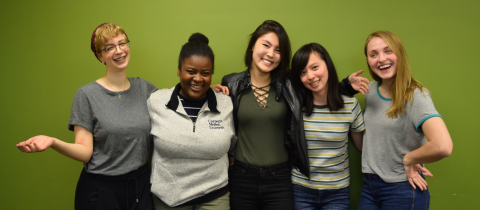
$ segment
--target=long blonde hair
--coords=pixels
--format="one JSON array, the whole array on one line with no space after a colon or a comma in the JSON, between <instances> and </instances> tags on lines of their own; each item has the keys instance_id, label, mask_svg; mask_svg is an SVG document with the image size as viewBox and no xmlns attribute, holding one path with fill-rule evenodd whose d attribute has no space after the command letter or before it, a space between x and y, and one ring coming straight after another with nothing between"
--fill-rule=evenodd
<instances>
[{"instance_id":1,"label":"long blonde hair","mask_svg":"<svg viewBox=\"0 0 480 210\"><path fill-rule=\"evenodd\" d=\"M366 41L364 49L365 56L367 57L367 65L368 63L367 46L370 41L373 37L377 37L381 38L389 45L390 49L394 52L397 57L397 65L398 67L394 82L393 83L391 89L392 99L392 103L391 107L387 110L387 114L389 118L396 118L405 112L405 107L406 103L410 103L413 101L415 88L419 88L424 94L424 89L428 91L423 85L412 77L411 73L408 59L406 51L401 41L396 35L389 31L376 31L369 35ZM368 64L369 72L373 79L380 83L382 79L372 71L371 67Z\"/></svg>"}]
</instances>

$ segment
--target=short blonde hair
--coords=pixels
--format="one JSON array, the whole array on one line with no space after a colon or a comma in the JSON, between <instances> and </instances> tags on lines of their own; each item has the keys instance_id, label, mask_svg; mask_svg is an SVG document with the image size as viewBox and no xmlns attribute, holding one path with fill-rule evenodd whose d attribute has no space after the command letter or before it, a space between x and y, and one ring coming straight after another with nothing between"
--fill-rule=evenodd
<instances>
[{"instance_id":1,"label":"short blonde hair","mask_svg":"<svg viewBox=\"0 0 480 210\"><path fill-rule=\"evenodd\" d=\"M98 57L98 53L100 53L102 49L101 49L104 44L110 39L119 35L119 34L123 34L125 37L126 41L128 41L128 37L123 29L119 26L113 23L108 22L100 25L95 29L92 35L91 46L94 53L96 57L100 60Z\"/></svg>"},{"instance_id":2,"label":"short blonde hair","mask_svg":"<svg viewBox=\"0 0 480 210\"><path fill-rule=\"evenodd\" d=\"M423 92L425 87L420 83L416 80L415 80L411 74L409 63L406 51L403 44L397 36L393 33L389 31L376 31L369 35L366 41L364 48L364 52L367 59L367 65L368 63L368 56L367 47L372 38L377 37L381 38L389 45L390 49L394 52L397 57L397 65L398 67L394 82L393 83L391 88L392 92L392 103L391 107L387 110L387 114L389 118L396 118L400 115L405 112L404 104L412 102L414 95L415 88L419 88ZM375 81L381 82L381 78L373 72L370 66L368 65L369 70L370 74Z\"/></svg>"}]
</instances>

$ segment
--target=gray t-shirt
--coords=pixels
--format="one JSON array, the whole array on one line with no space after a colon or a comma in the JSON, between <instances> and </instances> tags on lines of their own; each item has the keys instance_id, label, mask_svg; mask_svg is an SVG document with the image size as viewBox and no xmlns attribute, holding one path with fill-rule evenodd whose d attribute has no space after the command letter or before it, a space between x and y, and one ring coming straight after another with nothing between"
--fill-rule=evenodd
<instances>
[{"instance_id":1,"label":"gray t-shirt","mask_svg":"<svg viewBox=\"0 0 480 210\"><path fill-rule=\"evenodd\" d=\"M376 174L380 176L384 181L389 183L407 181L407 179L403 165L403 157L408 153L422 146L424 135L421 127L423 122L432 117L441 117L436 110L427 89L423 92L417 88L414 92L414 98L412 102L405 105L405 112L395 119L388 118L386 112L390 107L392 103L391 99L386 98L381 95L378 89L379 83L373 80L369 85L370 92L365 94L365 104L364 121L366 129L364 133L364 139L362 155L362 172Z\"/></svg>"},{"instance_id":2,"label":"gray t-shirt","mask_svg":"<svg viewBox=\"0 0 480 210\"><path fill-rule=\"evenodd\" d=\"M72 107L70 120L68 128L73 131L76 124L85 128L93 134L93 152L92 156L88 162L84 164L85 169L88 173L107 175L112 176L124 174L137 169L147 163L152 139L150 135L151 125L146 103L149 96L157 89L154 85L143 79L139 78L128 78L131 84L129 89L121 92L121 100L118 96L118 93L106 89L95 81L80 88L76 92Z\"/></svg>"}]
</instances>

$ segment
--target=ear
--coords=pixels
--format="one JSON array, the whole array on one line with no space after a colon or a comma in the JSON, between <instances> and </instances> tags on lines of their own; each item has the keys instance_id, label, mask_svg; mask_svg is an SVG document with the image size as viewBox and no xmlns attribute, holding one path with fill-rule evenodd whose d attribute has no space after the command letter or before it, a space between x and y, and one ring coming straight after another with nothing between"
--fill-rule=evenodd
<instances>
[{"instance_id":1,"label":"ear","mask_svg":"<svg viewBox=\"0 0 480 210\"><path fill-rule=\"evenodd\" d=\"M181 71L179 67L177 70L177 76L180 76L180 71Z\"/></svg>"},{"instance_id":2,"label":"ear","mask_svg":"<svg viewBox=\"0 0 480 210\"><path fill-rule=\"evenodd\" d=\"M101 53L96 53L98 59L103 63L104 61Z\"/></svg>"}]
</instances>

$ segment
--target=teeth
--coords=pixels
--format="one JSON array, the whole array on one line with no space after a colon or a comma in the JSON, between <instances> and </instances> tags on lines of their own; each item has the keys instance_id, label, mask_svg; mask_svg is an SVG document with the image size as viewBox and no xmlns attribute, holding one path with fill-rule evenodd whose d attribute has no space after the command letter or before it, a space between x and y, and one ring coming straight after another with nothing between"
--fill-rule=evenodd
<instances>
[{"instance_id":1,"label":"teeth","mask_svg":"<svg viewBox=\"0 0 480 210\"><path fill-rule=\"evenodd\" d=\"M316 84L320 82L318 81L315 82L310 84L312 86L316 85Z\"/></svg>"},{"instance_id":2,"label":"teeth","mask_svg":"<svg viewBox=\"0 0 480 210\"><path fill-rule=\"evenodd\" d=\"M263 59L264 62L268 64L271 64L274 63Z\"/></svg>"},{"instance_id":3,"label":"teeth","mask_svg":"<svg viewBox=\"0 0 480 210\"><path fill-rule=\"evenodd\" d=\"M115 59L115 61L121 61L125 59L125 57L120 57L122 58Z\"/></svg>"},{"instance_id":4,"label":"teeth","mask_svg":"<svg viewBox=\"0 0 480 210\"><path fill-rule=\"evenodd\" d=\"M387 64L389 65L384 65L379 67L380 71L381 70L391 67L391 64Z\"/></svg>"},{"instance_id":5,"label":"teeth","mask_svg":"<svg viewBox=\"0 0 480 210\"><path fill-rule=\"evenodd\" d=\"M199 89L203 87L199 85L192 85L190 86L196 89Z\"/></svg>"}]
</instances>

